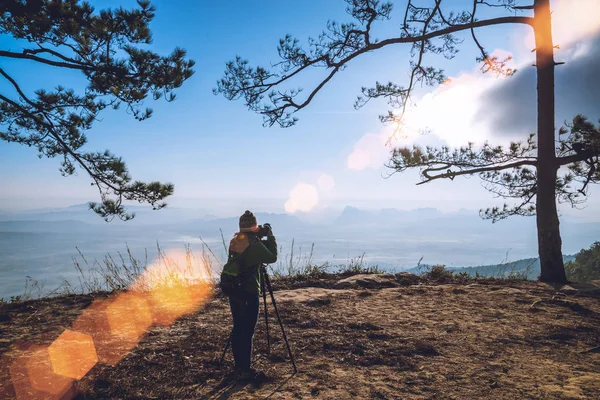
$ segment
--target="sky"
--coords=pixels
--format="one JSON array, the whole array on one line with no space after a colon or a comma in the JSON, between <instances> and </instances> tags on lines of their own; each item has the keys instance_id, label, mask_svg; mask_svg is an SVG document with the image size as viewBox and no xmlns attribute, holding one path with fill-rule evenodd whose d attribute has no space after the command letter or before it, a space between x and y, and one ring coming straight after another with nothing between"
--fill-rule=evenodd
<instances>
[{"instance_id":1,"label":"sky","mask_svg":"<svg viewBox=\"0 0 600 400\"><path fill-rule=\"evenodd\" d=\"M225 63L239 54L252 64L267 66L276 60L278 39L289 33L302 40L320 34L328 20L350 21L343 0L253 1L232 0L225 2L181 0L155 0L156 17L151 25L154 41L148 48L165 55L176 46L183 47L196 62L195 73L177 92L176 102L146 102L154 111L153 117L140 123L123 110L105 110L88 135L87 150L110 150L124 159L134 179L174 182L175 194L166 201L173 207L208 208L217 214L252 208L256 211L318 213L325 209L350 205L368 208L400 208L436 207L444 211L485 208L502 202L484 189L477 176L416 186L419 180L416 170L389 176L392 171L384 167L390 150L385 144L393 129L379 122L378 115L387 113L386 103L374 101L357 111L352 106L362 86L372 86L376 81L406 83L409 64L409 47L395 46L358 58L328 84L311 105L298 113L299 121L293 128L263 127L261 116L248 111L241 101L229 101L211 92L224 72ZM502 145L535 131L535 70L531 67L533 39L527 27L507 26L482 29L477 35L489 51L501 55L511 55L518 72L508 80L480 72L476 61L477 49L467 37L455 59L432 58L432 64L442 67L450 78L447 84L416 91L415 106L408 111L406 132L394 145L424 144L458 146L488 140ZM552 0L555 43L560 45L555 58L567 63L557 68L557 125L582 111L595 121L600 117L600 78L594 72L600 55L600 25L594 16L600 11L599 0ZM34 149L0 141L0 211L65 206L98 200L98 195L85 174L65 178L59 174L60 159L39 159ZM2 67L15 78L26 92L61 85L78 89L83 79L76 73L25 61L2 59ZM379 39L397 35L404 1L396 1L392 19L373 28ZM561 206L561 212L600 219L600 190L592 187L585 212ZM90 1L97 9L136 6L131 0ZM20 51L23 44L0 34L0 48ZM299 80L297 85L309 88L318 77L313 74ZM469 4L467 0L448 1L456 10ZM0 92L7 93L11 86L0 80ZM573 4L589 11L575 14ZM423 136L417 132L426 127L431 132Z\"/></svg>"}]
</instances>

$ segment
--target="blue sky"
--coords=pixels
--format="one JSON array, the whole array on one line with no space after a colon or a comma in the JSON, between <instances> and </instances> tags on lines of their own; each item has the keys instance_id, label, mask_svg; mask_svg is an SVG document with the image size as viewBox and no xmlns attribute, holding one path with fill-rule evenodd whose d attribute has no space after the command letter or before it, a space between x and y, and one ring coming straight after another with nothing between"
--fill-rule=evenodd
<instances>
[{"instance_id":1,"label":"blue sky","mask_svg":"<svg viewBox=\"0 0 600 400\"><path fill-rule=\"evenodd\" d=\"M389 170L382 167L386 150L378 141L387 132L376 116L387 111L386 104L374 102L357 112L351 107L361 87L391 79L399 83L407 81L408 47L395 47L359 59L330 83L309 107L299 113L300 122L293 128L263 128L261 117L246 110L242 102L231 102L211 92L222 75L225 62L239 55L250 60L251 64L265 65L276 60L278 39L289 33L301 39L319 34L328 20L349 21L343 0L267 1L178 1L154 0L158 13L151 27L154 36L153 50L166 55L176 46L184 47L196 62L195 75L176 92L179 99L172 103L147 101L154 110L152 119L139 123L123 110L102 112L101 119L88 134L88 150L109 149L124 158L134 179L175 182L176 192L169 202L175 207L213 206L216 212L225 203L241 208L249 204L267 211L282 212L291 190L300 183L313 187L318 198L314 210L348 204L403 208L427 206L448 210L485 207L497 203L475 178L417 186L418 176L414 172L382 179ZM66 178L59 175L59 159L39 159L32 149L2 142L0 150L0 209L36 208L46 206L60 206L97 200L97 194L84 174ZM3 66L28 92L61 84L68 87L81 88L81 77L76 73L14 60L2 60ZM501 49L520 56L521 63L528 61L523 28L488 28L479 36L490 50ZM455 60L438 62L450 77L459 77L457 85L465 82L466 91L479 86L475 63L476 49L468 39ZM492 137L473 138L449 133L418 140L455 144ZM436 99L425 114L443 128L446 122ZM396 34L399 23L397 17L376 29L380 38ZM135 6L134 0L106 1L91 1L98 8ZM370 157L369 162L350 168L349 159L357 151ZM599 191L593 189L588 211L600 215ZM0 36L0 48L22 49L12 38ZM396 17L402 12L404 2L396 2ZM301 86L310 86L309 78L297 82ZM0 82L0 91L8 90L7 82ZM436 88L421 90L420 95L425 96ZM454 5L459 6L468 2L455 0ZM456 103L452 96L446 102ZM436 106L442 113L436 117Z\"/></svg>"}]
</instances>

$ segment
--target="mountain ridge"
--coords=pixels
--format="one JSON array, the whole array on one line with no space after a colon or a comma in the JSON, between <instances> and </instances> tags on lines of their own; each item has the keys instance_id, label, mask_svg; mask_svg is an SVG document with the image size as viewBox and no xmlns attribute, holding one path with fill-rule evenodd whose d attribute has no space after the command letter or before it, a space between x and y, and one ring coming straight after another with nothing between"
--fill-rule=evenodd
<instances>
[{"instance_id":1,"label":"mountain ridge","mask_svg":"<svg viewBox=\"0 0 600 400\"><path fill-rule=\"evenodd\" d=\"M465 273L473 277L477 276L484 277L502 277L506 278L510 276L521 276L531 280L537 279L540 273L540 264L539 257L531 257L503 263L473 266L459 267L448 267L447 269L456 274ZM432 265L422 265L407 269L403 272L417 273L418 274L427 270ZM563 262L575 261L576 256L575 254L570 255L563 254Z\"/></svg>"}]
</instances>

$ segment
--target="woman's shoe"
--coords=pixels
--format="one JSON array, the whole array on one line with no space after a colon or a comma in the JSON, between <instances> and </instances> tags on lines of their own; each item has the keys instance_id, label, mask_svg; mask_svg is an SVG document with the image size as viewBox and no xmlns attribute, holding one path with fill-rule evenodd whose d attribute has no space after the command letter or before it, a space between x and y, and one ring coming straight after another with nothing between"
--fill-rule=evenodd
<instances>
[{"instance_id":1,"label":"woman's shoe","mask_svg":"<svg viewBox=\"0 0 600 400\"><path fill-rule=\"evenodd\" d=\"M247 370L240 372L237 377L240 380L262 380L267 377L266 376L264 372L256 369L251 368Z\"/></svg>"}]
</instances>

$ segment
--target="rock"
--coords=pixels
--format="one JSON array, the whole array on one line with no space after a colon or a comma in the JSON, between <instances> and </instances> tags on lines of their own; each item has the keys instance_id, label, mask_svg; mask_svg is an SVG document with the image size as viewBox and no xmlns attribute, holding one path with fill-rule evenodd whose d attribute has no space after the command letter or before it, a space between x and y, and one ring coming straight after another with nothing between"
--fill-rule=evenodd
<instances>
[{"instance_id":1,"label":"rock","mask_svg":"<svg viewBox=\"0 0 600 400\"><path fill-rule=\"evenodd\" d=\"M351 278L347 278L337 281L333 286L337 289L349 289L354 288L357 286L355 280L351 279L352 277Z\"/></svg>"},{"instance_id":2,"label":"rock","mask_svg":"<svg viewBox=\"0 0 600 400\"><path fill-rule=\"evenodd\" d=\"M538 307L541 305L556 305L566 307L572 310L572 311L584 314L589 314L593 312L585 307L574 301L568 300L563 299L556 296L551 297L553 298L547 299L540 299L535 301L530 307L530 311L539 311Z\"/></svg>"},{"instance_id":3,"label":"rock","mask_svg":"<svg viewBox=\"0 0 600 400\"><path fill-rule=\"evenodd\" d=\"M335 283L334 287L338 289L363 288L373 289L394 287L398 286L395 275L390 274L357 274L341 280Z\"/></svg>"},{"instance_id":4,"label":"rock","mask_svg":"<svg viewBox=\"0 0 600 400\"><path fill-rule=\"evenodd\" d=\"M274 292L277 301L280 302L288 302L286 301L301 303L305 303L312 306L321 306L330 304L333 296L345 293L346 291L332 289L318 288L309 287L311 288L306 288L290 290L279 290Z\"/></svg>"},{"instance_id":5,"label":"rock","mask_svg":"<svg viewBox=\"0 0 600 400\"><path fill-rule=\"evenodd\" d=\"M560 294L561 293L563 293L568 295L572 295L577 294L578 290L578 289L573 288L572 286L566 285L559 289Z\"/></svg>"},{"instance_id":6,"label":"rock","mask_svg":"<svg viewBox=\"0 0 600 400\"><path fill-rule=\"evenodd\" d=\"M565 285L561 287L557 292L562 293L569 295L579 296L596 297L600 297L600 287L595 283L599 281L595 281L591 283L573 283L569 285Z\"/></svg>"}]
</instances>

